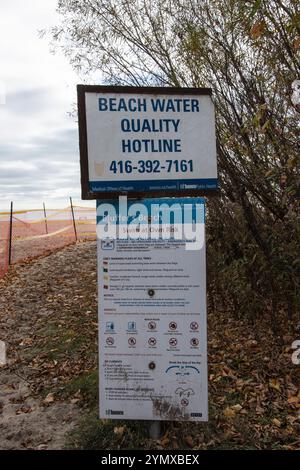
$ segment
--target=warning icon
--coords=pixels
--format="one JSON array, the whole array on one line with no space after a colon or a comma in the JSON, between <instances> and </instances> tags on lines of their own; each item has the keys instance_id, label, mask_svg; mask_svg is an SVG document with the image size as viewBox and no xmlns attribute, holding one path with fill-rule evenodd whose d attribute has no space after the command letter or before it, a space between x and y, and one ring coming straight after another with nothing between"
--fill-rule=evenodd
<instances>
[{"instance_id":1,"label":"warning icon","mask_svg":"<svg viewBox=\"0 0 300 470\"><path fill-rule=\"evenodd\" d=\"M177 328L177 323L173 321L169 323L169 329L172 330L176 330Z\"/></svg>"},{"instance_id":2,"label":"warning icon","mask_svg":"<svg viewBox=\"0 0 300 470\"><path fill-rule=\"evenodd\" d=\"M135 346L136 342L136 339L134 337L130 337L128 340L129 345L131 346Z\"/></svg>"},{"instance_id":3,"label":"warning icon","mask_svg":"<svg viewBox=\"0 0 300 470\"><path fill-rule=\"evenodd\" d=\"M151 346L155 346L157 341L156 340L155 338L151 337L150 337L148 341L148 344Z\"/></svg>"},{"instance_id":4,"label":"warning icon","mask_svg":"<svg viewBox=\"0 0 300 470\"><path fill-rule=\"evenodd\" d=\"M199 326L197 322L195 321L194 321L190 323L190 329L194 331L198 330Z\"/></svg>"},{"instance_id":5,"label":"warning icon","mask_svg":"<svg viewBox=\"0 0 300 470\"><path fill-rule=\"evenodd\" d=\"M106 343L108 346L112 346L114 343L114 338L111 337L107 337L106 339Z\"/></svg>"},{"instance_id":6,"label":"warning icon","mask_svg":"<svg viewBox=\"0 0 300 470\"><path fill-rule=\"evenodd\" d=\"M197 347L199 344L199 340L196 338L192 338L190 341L190 343L192 346Z\"/></svg>"},{"instance_id":7,"label":"warning icon","mask_svg":"<svg viewBox=\"0 0 300 470\"><path fill-rule=\"evenodd\" d=\"M155 330L156 328L156 322L154 321L150 321L148 324L149 331L150 330Z\"/></svg>"}]
</instances>

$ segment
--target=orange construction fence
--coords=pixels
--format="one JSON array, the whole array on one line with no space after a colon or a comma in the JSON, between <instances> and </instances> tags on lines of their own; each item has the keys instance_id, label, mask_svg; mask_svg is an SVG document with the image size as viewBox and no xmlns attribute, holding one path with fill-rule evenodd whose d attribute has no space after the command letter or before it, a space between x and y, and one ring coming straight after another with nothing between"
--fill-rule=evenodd
<instances>
[{"instance_id":1,"label":"orange construction fence","mask_svg":"<svg viewBox=\"0 0 300 470\"><path fill-rule=\"evenodd\" d=\"M7 272L9 265L46 255L63 247L75 243L77 239L82 241L96 239L96 208L84 207L74 205L61 209L41 209L6 212L0 212L0 279Z\"/></svg>"}]
</instances>

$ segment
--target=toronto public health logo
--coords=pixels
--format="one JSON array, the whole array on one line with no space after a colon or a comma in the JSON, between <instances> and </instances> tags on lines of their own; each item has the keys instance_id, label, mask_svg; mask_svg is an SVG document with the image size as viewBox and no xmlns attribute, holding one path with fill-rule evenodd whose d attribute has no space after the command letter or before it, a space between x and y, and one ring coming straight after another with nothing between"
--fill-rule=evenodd
<instances>
[{"instance_id":1,"label":"toronto public health logo","mask_svg":"<svg viewBox=\"0 0 300 470\"><path fill-rule=\"evenodd\" d=\"M204 202L187 201L183 203L176 199L166 202L162 201L158 202L154 200L146 203L140 202L132 202L128 201L126 196L120 196L118 202L104 202L97 205L97 238L102 241L102 246L108 249L113 249L114 245L111 241L116 240L161 240L184 241L186 250L200 250L204 247L205 225L205 207Z\"/></svg>"}]
</instances>

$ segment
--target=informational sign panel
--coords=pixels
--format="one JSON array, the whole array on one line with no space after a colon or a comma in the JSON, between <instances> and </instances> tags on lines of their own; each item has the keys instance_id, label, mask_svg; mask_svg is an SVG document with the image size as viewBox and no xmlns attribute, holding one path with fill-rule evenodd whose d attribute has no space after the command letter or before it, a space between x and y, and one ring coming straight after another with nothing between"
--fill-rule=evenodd
<instances>
[{"instance_id":1,"label":"informational sign panel","mask_svg":"<svg viewBox=\"0 0 300 470\"><path fill-rule=\"evenodd\" d=\"M217 173L214 107L211 98L211 89L203 88L152 88L88 86L78 85L78 101L82 190L83 199L99 199L114 197L120 193L128 194L132 197L169 195L195 195L206 194L218 188Z\"/></svg>"},{"instance_id":2,"label":"informational sign panel","mask_svg":"<svg viewBox=\"0 0 300 470\"><path fill-rule=\"evenodd\" d=\"M204 230L205 226L205 212L204 200L200 198L184 199L139 200L137 215L141 221L142 204L148 209L155 203L161 206L159 221L148 229L148 234L158 232L160 237L142 237L147 225L134 226L134 230L141 233L141 238L131 239L120 233L117 238L98 239L99 324L100 410L100 417L114 419L177 420L206 421L208 417L206 319L206 276ZM176 233L185 224L184 234L192 228L197 235L197 244L187 243L186 235L176 239ZM161 223L165 214L170 212L170 207L183 214L181 220L175 217L171 224ZM101 202L98 200L98 225L103 219L103 214L109 211L107 203L101 211ZM129 211L136 205L133 201L129 206ZM120 222L120 213L117 207L116 214ZM173 234L168 240L168 231ZM148 221L156 217L149 215Z\"/></svg>"}]
</instances>

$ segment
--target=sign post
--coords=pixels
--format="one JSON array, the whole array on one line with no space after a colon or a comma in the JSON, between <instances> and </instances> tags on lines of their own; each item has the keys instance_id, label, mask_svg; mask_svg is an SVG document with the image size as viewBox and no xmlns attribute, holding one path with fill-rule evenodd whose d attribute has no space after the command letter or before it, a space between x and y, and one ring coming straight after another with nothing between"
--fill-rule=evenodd
<instances>
[{"instance_id":1,"label":"sign post","mask_svg":"<svg viewBox=\"0 0 300 470\"><path fill-rule=\"evenodd\" d=\"M83 199L97 199L98 288L99 292L100 418L149 420L151 437L157 437L159 430L158 422L164 420L206 421L208 417L206 324L205 200L199 196L215 194L218 188L214 112L210 89L180 88L155 88L111 87L78 85L78 101L82 195Z\"/></svg>"}]
</instances>

